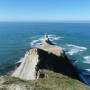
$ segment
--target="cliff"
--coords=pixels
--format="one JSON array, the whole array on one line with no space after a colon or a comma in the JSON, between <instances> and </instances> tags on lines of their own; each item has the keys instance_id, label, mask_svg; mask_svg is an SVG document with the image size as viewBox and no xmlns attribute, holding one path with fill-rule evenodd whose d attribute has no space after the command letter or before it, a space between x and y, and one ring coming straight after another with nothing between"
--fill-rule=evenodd
<instances>
[{"instance_id":1,"label":"cliff","mask_svg":"<svg viewBox=\"0 0 90 90\"><path fill-rule=\"evenodd\" d=\"M44 69L53 71L55 72L64 74L69 76L73 78L78 78L78 76L76 70L72 65L66 56L62 48L57 46L51 43L49 39L44 39L40 45L35 48L30 49L25 55L21 64L20 65L15 71L12 75L14 77L15 77L25 80L34 80L39 78L41 74L41 71L45 70Z\"/></svg>"},{"instance_id":2,"label":"cliff","mask_svg":"<svg viewBox=\"0 0 90 90\"><path fill-rule=\"evenodd\" d=\"M82 90L90 90L90 87L89 87L81 82L79 80L79 76L77 72L77 69L71 64L69 60L65 54L64 50L62 49L63 48L53 44L49 39L47 35L46 35L44 40L41 43L41 44L34 48L31 48L29 51L28 50L23 58L23 59L16 63L17 68L15 69L11 75L12 76L1 76L0 79L0 90Z\"/></svg>"}]
</instances>

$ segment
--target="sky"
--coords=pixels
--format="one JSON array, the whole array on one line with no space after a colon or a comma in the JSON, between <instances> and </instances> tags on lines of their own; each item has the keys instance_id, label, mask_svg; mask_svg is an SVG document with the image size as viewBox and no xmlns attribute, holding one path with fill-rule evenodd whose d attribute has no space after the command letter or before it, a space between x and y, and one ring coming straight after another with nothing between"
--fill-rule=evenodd
<instances>
[{"instance_id":1,"label":"sky","mask_svg":"<svg viewBox=\"0 0 90 90\"><path fill-rule=\"evenodd\" d=\"M90 21L90 0L0 0L0 21Z\"/></svg>"}]
</instances>

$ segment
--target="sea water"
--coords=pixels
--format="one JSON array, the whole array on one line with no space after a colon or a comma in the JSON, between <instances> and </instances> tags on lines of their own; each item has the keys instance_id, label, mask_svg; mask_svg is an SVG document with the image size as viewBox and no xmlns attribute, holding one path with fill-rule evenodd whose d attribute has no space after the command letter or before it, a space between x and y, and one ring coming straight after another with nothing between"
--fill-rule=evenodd
<instances>
[{"instance_id":1,"label":"sea water","mask_svg":"<svg viewBox=\"0 0 90 90\"><path fill-rule=\"evenodd\" d=\"M52 23L54 22L50 23L42 22L43 23L37 22L0 22L0 73L6 72L4 71L9 68L7 67L10 66L14 64L22 58L27 50L30 48L35 46L38 45L43 38L43 35L47 32L49 37L51 41L59 46L62 46L71 62L72 62L72 64L78 68L80 75L81 78L85 83L90 85L90 23L77 23L79 22L71 23Z\"/></svg>"}]
</instances>

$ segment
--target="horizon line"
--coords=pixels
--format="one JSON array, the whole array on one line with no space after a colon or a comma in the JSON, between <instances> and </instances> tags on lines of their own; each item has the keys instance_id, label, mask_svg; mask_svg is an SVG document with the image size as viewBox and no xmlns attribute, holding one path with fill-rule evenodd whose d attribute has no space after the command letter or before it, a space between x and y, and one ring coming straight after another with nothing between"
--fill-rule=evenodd
<instances>
[{"instance_id":1,"label":"horizon line","mask_svg":"<svg viewBox=\"0 0 90 90\"><path fill-rule=\"evenodd\" d=\"M34 22L32 23L37 22L45 23L43 22L50 23L66 23L64 22L69 23L90 23L90 20L67 20L55 21L32 21L20 20L16 20L18 21L14 20L12 21L0 21L1 22L32 22L30 23Z\"/></svg>"}]
</instances>

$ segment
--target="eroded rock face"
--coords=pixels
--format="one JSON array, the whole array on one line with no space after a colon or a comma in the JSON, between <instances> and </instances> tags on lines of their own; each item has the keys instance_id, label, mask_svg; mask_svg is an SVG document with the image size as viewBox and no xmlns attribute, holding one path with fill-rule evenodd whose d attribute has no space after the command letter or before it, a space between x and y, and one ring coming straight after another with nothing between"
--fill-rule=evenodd
<instances>
[{"instance_id":1,"label":"eroded rock face","mask_svg":"<svg viewBox=\"0 0 90 90\"><path fill-rule=\"evenodd\" d=\"M30 51L28 51L25 55L23 59L23 62L21 64L15 71L12 75L12 76L17 77L21 79L28 80L35 80L36 78L36 66L39 60L38 57L39 59L39 57L37 53L37 49L35 47L34 49L30 49Z\"/></svg>"}]
</instances>

